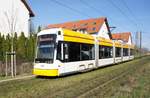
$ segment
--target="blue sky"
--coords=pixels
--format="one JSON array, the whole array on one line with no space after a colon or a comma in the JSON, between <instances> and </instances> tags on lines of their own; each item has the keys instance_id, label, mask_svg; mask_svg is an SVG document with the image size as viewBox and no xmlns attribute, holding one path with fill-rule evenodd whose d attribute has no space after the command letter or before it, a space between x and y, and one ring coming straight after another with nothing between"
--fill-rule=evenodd
<instances>
[{"instance_id":1,"label":"blue sky","mask_svg":"<svg viewBox=\"0 0 150 98\"><path fill-rule=\"evenodd\" d=\"M79 20L93 18L101 17L103 16L108 18L109 25L111 26L115 26L117 28L112 32L125 32L127 31L132 32L133 40L134 43L135 41L135 32L140 31L142 31L143 39L142 37L143 41L142 42L144 47L146 47L150 49L150 23L150 0L28 0L28 2L32 9L35 14L35 16L33 20L35 27L40 26L38 25L45 26L49 24L61 23L70 21L74 21ZM59 4L58 3L59 2L65 4L68 8ZM57 4L55 1L58 1ZM73 10L75 9L76 11Z\"/></svg>"}]
</instances>

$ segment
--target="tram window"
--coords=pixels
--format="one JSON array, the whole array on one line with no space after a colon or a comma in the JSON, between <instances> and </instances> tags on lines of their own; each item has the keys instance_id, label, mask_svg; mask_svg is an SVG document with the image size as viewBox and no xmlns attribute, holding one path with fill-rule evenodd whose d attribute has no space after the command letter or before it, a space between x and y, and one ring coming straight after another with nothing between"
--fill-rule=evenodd
<instances>
[{"instance_id":1,"label":"tram window","mask_svg":"<svg viewBox=\"0 0 150 98\"><path fill-rule=\"evenodd\" d=\"M128 56L128 48L123 48L123 56Z\"/></svg>"},{"instance_id":2,"label":"tram window","mask_svg":"<svg viewBox=\"0 0 150 98\"><path fill-rule=\"evenodd\" d=\"M78 43L74 43L70 42L69 45L68 49L69 53L69 61L80 61L80 44Z\"/></svg>"},{"instance_id":3,"label":"tram window","mask_svg":"<svg viewBox=\"0 0 150 98\"><path fill-rule=\"evenodd\" d=\"M62 61L65 62L81 61L84 60L91 60L95 59L95 52L94 45L89 44L85 44L70 42L58 42L57 49L57 59ZM61 50L62 52L62 44L63 46L63 54L62 54ZM62 58L63 55L63 60Z\"/></svg>"},{"instance_id":4,"label":"tram window","mask_svg":"<svg viewBox=\"0 0 150 98\"><path fill-rule=\"evenodd\" d=\"M116 49L116 57L121 57L121 48L117 47L116 47L115 51Z\"/></svg>"},{"instance_id":5,"label":"tram window","mask_svg":"<svg viewBox=\"0 0 150 98\"><path fill-rule=\"evenodd\" d=\"M86 44L82 44L81 47L81 60L89 60L90 56L89 50L89 46Z\"/></svg>"},{"instance_id":6,"label":"tram window","mask_svg":"<svg viewBox=\"0 0 150 98\"><path fill-rule=\"evenodd\" d=\"M130 51L130 55L134 55L134 49L131 49Z\"/></svg>"},{"instance_id":7,"label":"tram window","mask_svg":"<svg viewBox=\"0 0 150 98\"><path fill-rule=\"evenodd\" d=\"M108 47L108 58L112 58L113 54L112 53L112 47Z\"/></svg>"},{"instance_id":8,"label":"tram window","mask_svg":"<svg viewBox=\"0 0 150 98\"><path fill-rule=\"evenodd\" d=\"M105 47L105 58L111 58L112 56L112 47L106 46Z\"/></svg>"},{"instance_id":9,"label":"tram window","mask_svg":"<svg viewBox=\"0 0 150 98\"><path fill-rule=\"evenodd\" d=\"M68 43L64 43L63 46L63 57L65 62L68 62L69 60L69 51L68 53L69 48L69 44Z\"/></svg>"},{"instance_id":10,"label":"tram window","mask_svg":"<svg viewBox=\"0 0 150 98\"><path fill-rule=\"evenodd\" d=\"M110 50L110 55L112 59L113 56L113 47L111 47Z\"/></svg>"},{"instance_id":11,"label":"tram window","mask_svg":"<svg viewBox=\"0 0 150 98\"><path fill-rule=\"evenodd\" d=\"M105 46L104 57L107 58L109 57L109 48Z\"/></svg>"},{"instance_id":12,"label":"tram window","mask_svg":"<svg viewBox=\"0 0 150 98\"><path fill-rule=\"evenodd\" d=\"M103 59L104 57L104 48L105 50L104 46L99 46L99 59Z\"/></svg>"},{"instance_id":13,"label":"tram window","mask_svg":"<svg viewBox=\"0 0 150 98\"><path fill-rule=\"evenodd\" d=\"M68 51L68 43L60 42L58 42L57 49L57 58L55 58L63 62L68 62L69 59L68 54L69 56Z\"/></svg>"},{"instance_id":14,"label":"tram window","mask_svg":"<svg viewBox=\"0 0 150 98\"><path fill-rule=\"evenodd\" d=\"M94 60L95 58L95 52L94 45L89 45L90 58L90 60Z\"/></svg>"},{"instance_id":15,"label":"tram window","mask_svg":"<svg viewBox=\"0 0 150 98\"><path fill-rule=\"evenodd\" d=\"M57 59L60 60L61 60L61 44L63 43L59 42L58 41L57 50Z\"/></svg>"},{"instance_id":16,"label":"tram window","mask_svg":"<svg viewBox=\"0 0 150 98\"><path fill-rule=\"evenodd\" d=\"M111 58L112 56L112 47L106 46L99 46L99 57L100 59L107 58Z\"/></svg>"}]
</instances>

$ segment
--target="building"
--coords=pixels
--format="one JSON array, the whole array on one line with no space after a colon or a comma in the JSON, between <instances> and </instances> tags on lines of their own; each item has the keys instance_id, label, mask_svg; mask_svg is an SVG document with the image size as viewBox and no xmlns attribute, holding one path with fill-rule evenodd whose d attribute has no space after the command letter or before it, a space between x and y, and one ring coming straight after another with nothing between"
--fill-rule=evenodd
<instances>
[{"instance_id":1,"label":"building","mask_svg":"<svg viewBox=\"0 0 150 98\"><path fill-rule=\"evenodd\" d=\"M132 43L132 39L131 32L121 32L123 33L118 33L112 34L112 40L115 40L120 41L127 44L131 45Z\"/></svg>"},{"instance_id":2,"label":"building","mask_svg":"<svg viewBox=\"0 0 150 98\"><path fill-rule=\"evenodd\" d=\"M126 32L111 34L109 25L106 17L102 17L98 18L94 18L92 19L80 20L71 22L67 22L58 24L51 24L47 26L48 30L50 28L64 28L75 31L88 34L94 35L107 39L120 41L120 42L131 45L132 43L132 39L131 32Z\"/></svg>"},{"instance_id":3,"label":"building","mask_svg":"<svg viewBox=\"0 0 150 98\"><path fill-rule=\"evenodd\" d=\"M30 31L31 16L32 17L34 17L34 13L33 12L27 3L26 0L0 0L0 30L1 34L7 35L9 33L13 32L17 32L18 36L19 34L20 36L21 32L24 32L25 36L28 36Z\"/></svg>"},{"instance_id":4,"label":"building","mask_svg":"<svg viewBox=\"0 0 150 98\"><path fill-rule=\"evenodd\" d=\"M91 19L81 20L70 22L63 23L59 24L51 24L46 27L48 28L64 28L75 31L85 33L99 36L107 39L111 39L111 33L110 31L108 22L106 17L103 17L99 18L95 18Z\"/></svg>"}]
</instances>

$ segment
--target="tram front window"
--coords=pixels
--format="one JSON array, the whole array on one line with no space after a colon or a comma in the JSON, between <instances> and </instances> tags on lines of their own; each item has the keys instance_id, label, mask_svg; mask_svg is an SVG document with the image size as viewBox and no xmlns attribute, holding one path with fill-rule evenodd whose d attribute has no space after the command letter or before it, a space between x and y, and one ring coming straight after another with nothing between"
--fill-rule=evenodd
<instances>
[{"instance_id":1,"label":"tram front window","mask_svg":"<svg viewBox=\"0 0 150 98\"><path fill-rule=\"evenodd\" d=\"M38 39L37 52L37 56L35 60L36 62L41 63L53 63L54 55L55 44L55 40L53 39L55 39L54 35L50 35L52 36L42 37L41 35Z\"/></svg>"}]
</instances>

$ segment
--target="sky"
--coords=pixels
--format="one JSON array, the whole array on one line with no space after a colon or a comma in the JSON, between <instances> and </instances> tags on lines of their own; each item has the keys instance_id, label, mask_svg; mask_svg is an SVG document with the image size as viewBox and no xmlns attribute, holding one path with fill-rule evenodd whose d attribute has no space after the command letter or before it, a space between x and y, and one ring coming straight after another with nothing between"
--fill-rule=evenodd
<instances>
[{"instance_id":1,"label":"sky","mask_svg":"<svg viewBox=\"0 0 150 98\"><path fill-rule=\"evenodd\" d=\"M112 32L112 33L121 32L132 32L132 36L133 40L132 40L135 44L135 36L136 32L142 32L142 46L146 48L150 49L150 0L28 0L28 2L35 15L33 19L34 26L37 28L39 25L42 26L46 26L49 24L54 24L80 20L92 18L107 17L109 25L109 26L113 26L116 27Z\"/></svg>"}]
</instances>

